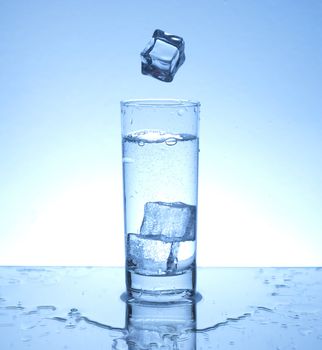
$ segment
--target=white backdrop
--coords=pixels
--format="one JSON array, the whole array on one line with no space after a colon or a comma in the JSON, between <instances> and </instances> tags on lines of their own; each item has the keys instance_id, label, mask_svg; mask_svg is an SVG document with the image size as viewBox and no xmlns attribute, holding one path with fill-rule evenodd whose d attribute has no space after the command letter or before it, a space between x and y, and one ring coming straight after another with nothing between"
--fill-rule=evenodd
<instances>
[{"instance_id":1,"label":"white backdrop","mask_svg":"<svg viewBox=\"0 0 322 350\"><path fill-rule=\"evenodd\" d=\"M322 103L322 4L319 0L306 2L294 1L164 1L160 2L136 1L23 1L13 0L0 2L0 265L123 265L124 258L120 123L119 100L131 98L156 98L161 97L194 99L201 101L199 223L198 236L198 264L205 266L253 266L322 265L322 161L321 157ZM140 54L156 27L184 37L186 44L186 61L171 84L166 84L140 74Z\"/></svg>"}]
</instances>

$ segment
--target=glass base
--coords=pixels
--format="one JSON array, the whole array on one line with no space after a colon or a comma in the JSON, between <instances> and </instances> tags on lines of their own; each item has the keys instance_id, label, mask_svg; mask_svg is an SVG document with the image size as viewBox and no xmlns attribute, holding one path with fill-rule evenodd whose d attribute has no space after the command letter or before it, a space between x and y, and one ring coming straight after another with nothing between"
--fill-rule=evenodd
<instances>
[{"instance_id":1,"label":"glass base","mask_svg":"<svg viewBox=\"0 0 322 350\"><path fill-rule=\"evenodd\" d=\"M144 275L138 274L132 271L126 271L126 281L128 298L131 298L154 302L170 302L174 301L176 302L181 300L192 299L195 297L196 283L196 269L190 269L184 273L176 275L162 275L158 276L152 275Z\"/></svg>"}]
</instances>

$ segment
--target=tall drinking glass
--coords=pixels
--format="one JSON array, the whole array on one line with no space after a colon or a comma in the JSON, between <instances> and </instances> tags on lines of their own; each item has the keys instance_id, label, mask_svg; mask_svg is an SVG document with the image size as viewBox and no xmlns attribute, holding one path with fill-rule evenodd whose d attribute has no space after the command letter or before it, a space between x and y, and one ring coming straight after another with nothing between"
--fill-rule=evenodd
<instances>
[{"instance_id":1,"label":"tall drinking glass","mask_svg":"<svg viewBox=\"0 0 322 350\"><path fill-rule=\"evenodd\" d=\"M196 278L197 201L198 189L199 117L200 103L186 100L130 100L121 102L123 174L125 246L126 256L126 283L128 295L135 298L148 299L176 300L188 296L193 296L195 292Z\"/></svg>"}]
</instances>

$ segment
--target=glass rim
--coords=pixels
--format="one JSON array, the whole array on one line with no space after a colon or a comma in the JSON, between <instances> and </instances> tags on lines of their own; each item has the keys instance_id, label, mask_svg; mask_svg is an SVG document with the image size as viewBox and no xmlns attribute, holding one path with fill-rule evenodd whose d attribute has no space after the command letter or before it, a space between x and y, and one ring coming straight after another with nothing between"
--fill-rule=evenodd
<instances>
[{"instance_id":1,"label":"glass rim","mask_svg":"<svg viewBox=\"0 0 322 350\"><path fill-rule=\"evenodd\" d=\"M162 107L166 108L173 107L200 107L200 103L201 102L197 101L182 99L131 99L127 100L122 100L120 103L122 107Z\"/></svg>"}]
</instances>

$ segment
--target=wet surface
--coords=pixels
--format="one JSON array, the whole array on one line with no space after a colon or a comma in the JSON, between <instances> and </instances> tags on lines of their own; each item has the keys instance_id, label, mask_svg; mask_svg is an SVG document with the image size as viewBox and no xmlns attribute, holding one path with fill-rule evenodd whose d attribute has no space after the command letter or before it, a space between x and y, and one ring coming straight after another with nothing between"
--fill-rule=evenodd
<instances>
[{"instance_id":1,"label":"wet surface","mask_svg":"<svg viewBox=\"0 0 322 350\"><path fill-rule=\"evenodd\" d=\"M163 305L131 303L125 303L121 298L124 288L124 270L120 268L68 267L0 267L0 350L15 349L137 349L165 350L170 349L271 349L276 350L289 349L318 350L322 349L322 268L199 268L198 273L198 290L203 298L196 303Z\"/></svg>"}]
</instances>

